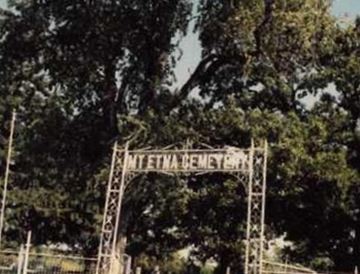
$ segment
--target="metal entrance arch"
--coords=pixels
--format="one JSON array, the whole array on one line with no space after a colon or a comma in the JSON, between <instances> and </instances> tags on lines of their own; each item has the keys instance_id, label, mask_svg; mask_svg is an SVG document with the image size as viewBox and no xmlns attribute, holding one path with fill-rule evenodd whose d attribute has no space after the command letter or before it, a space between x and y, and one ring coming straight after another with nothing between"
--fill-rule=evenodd
<instances>
[{"instance_id":1,"label":"metal entrance arch","mask_svg":"<svg viewBox=\"0 0 360 274\"><path fill-rule=\"evenodd\" d=\"M207 147L203 149L192 149L188 148L182 149L166 148L158 150L129 150L128 143L121 149L116 143L114 146L110 174L108 184L98 255L96 274L106 274L113 273L118 271L117 261L121 259L121 254L117 254L116 248L123 194L126 187L134 177L141 173L154 172L169 174L199 174L219 172L234 174L239 181L247 187L248 206L247 219L245 265L245 274L261 274L263 262L266 183L267 151L267 142L265 141L259 146L255 146L253 140L249 148L244 149L233 147L226 147L218 149Z\"/></svg>"}]
</instances>

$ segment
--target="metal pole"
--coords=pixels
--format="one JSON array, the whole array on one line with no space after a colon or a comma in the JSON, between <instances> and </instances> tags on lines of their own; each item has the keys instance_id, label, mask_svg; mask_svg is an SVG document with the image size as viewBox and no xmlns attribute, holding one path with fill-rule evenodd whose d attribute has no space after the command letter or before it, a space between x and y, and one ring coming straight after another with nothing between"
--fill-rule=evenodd
<instances>
[{"instance_id":1,"label":"metal pole","mask_svg":"<svg viewBox=\"0 0 360 274\"><path fill-rule=\"evenodd\" d=\"M1 250L2 236L2 235L4 223L5 207L6 203L7 191L9 177L10 169L10 165L12 152L13 138L14 133L16 116L16 112L14 111L13 111L11 123L9 140L7 158L6 162L6 166L4 182L4 187L3 191L1 208L0 217L0 248Z\"/></svg>"},{"instance_id":2,"label":"metal pole","mask_svg":"<svg viewBox=\"0 0 360 274\"><path fill-rule=\"evenodd\" d=\"M263 153L264 153L263 173L262 200L261 219L261 231L260 250L260 255L259 266L260 274L262 274L263 266L263 254L264 240L265 220L265 213L266 193L266 178L267 166L267 162L268 144L266 140L264 142L264 149Z\"/></svg>"},{"instance_id":3,"label":"metal pole","mask_svg":"<svg viewBox=\"0 0 360 274\"><path fill-rule=\"evenodd\" d=\"M131 270L132 258L131 256L128 256L126 262L125 270L125 274L131 274Z\"/></svg>"},{"instance_id":4,"label":"metal pole","mask_svg":"<svg viewBox=\"0 0 360 274\"><path fill-rule=\"evenodd\" d=\"M254 150L254 142L252 138L251 141L251 145L249 159L249 172L248 191L247 195L248 199L247 220L246 242L245 266L245 274L249 274L250 253L251 237L250 229L251 225L251 212L252 194L253 174L253 170Z\"/></svg>"},{"instance_id":5,"label":"metal pole","mask_svg":"<svg viewBox=\"0 0 360 274\"><path fill-rule=\"evenodd\" d=\"M27 235L27 240L26 244L25 257L23 268L23 274L27 274L28 268L29 255L30 251L31 241L31 236L32 232L30 230Z\"/></svg>"}]
</instances>

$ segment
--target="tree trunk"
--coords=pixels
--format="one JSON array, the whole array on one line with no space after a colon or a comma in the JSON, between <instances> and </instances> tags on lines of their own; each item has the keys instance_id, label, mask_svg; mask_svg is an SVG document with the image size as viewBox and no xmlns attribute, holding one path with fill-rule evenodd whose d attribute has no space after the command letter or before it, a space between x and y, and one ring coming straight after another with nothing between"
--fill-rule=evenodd
<instances>
[{"instance_id":1,"label":"tree trunk","mask_svg":"<svg viewBox=\"0 0 360 274\"><path fill-rule=\"evenodd\" d=\"M114 64L110 63L106 67L105 71L104 90L104 94L102 102L102 108L104 120L105 130L111 139L119 134L116 113L117 115L117 110L118 90L116 85L115 72L115 68Z\"/></svg>"}]
</instances>

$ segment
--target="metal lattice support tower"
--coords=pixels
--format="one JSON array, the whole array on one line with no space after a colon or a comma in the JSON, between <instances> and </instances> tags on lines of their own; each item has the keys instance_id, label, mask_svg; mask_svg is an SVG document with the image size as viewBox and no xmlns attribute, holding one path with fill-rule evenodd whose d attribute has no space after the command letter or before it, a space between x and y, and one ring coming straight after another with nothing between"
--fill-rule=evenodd
<instances>
[{"instance_id":1,"label":"metal lattice support tower","mask_svg":"<svg viewBox=\"0 0 360 274\"><path fill-rule=\"evenodd\" d=\"M251 148L250 163L251 167L250 167L248 187L248 201L247 232L245 262L245 274L262 274L263 258L264 232L266 187L266 176L267 154L267 144L265 141L264 148L254 148L253 143Z\"/></svg>"},{"instance_id":2,"label":"metal lattice support tower","mask_svg":"<svg viewBox=\"0 0 360 274\"><path fill-rule=\"evenodd\" d=\"M119 150L116 143L113 149L113 153L110 173L106 198L100 241L96 273L104 273L108 274L111 270L114 262L116 251L117 235L120 219L122 196L123 195L128 175L125 171L128 153L128 148L127 144L124 150Z\"/></svg>"}]
</instances>

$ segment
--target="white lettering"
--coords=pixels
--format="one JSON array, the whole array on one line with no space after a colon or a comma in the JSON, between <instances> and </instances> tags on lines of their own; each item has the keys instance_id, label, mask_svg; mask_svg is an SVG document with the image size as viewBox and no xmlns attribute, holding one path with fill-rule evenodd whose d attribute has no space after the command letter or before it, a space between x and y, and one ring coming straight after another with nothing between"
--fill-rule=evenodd
<instances>
[{"instance_id":1,"label":"white lettering","mask_svg":"<svg viewBox=\"0 0 360 274\"><path fill-rule=\"evenodd\" d=\"M173 170L177 170L178 168L178 160L176 155L172 155L172 158L170 168Z\"/></svg>"},{"instance_id":2,"label":"white lettering","mask_svg":"<svg viewBox=\"0 0 360 274\"><path fill-rule=\"evenodd\" d=\"M148 155L147 160L147 169L155 169L156 156L152 155Z\"/></svg>"},{"instance_id":3,"label":"white lettering","mask_svg":"<svg viewBox=\"0 0 360 274\"><path fill-rule=\"evenodd\" d=\"M127 168L131 171L160 170L169 171L191 171L214 170L247 170L249 167L249 155L240 150L223 150L225 151L208 152L194 151L156 152L152 155L150 151L146 153L140 153L130 152L127 161Z\"/></svg>"},{"instance_id":4,"label":"white lettering","mask_svg":"<svg viewBox=\"0 0 360 274\"><path fill-rule=\"evenodd\" d=\"M190 155L189 164L189 169L196 169L197 167L198 159L199 155L195 154L191 154L193 155Z\"/></svg>"},{"instance_id":5,"label":"white lettering","mask_svg":"<svg viewBox=\"0 0 360 274\"><path fill-rule=\"evenodd\" d=\"M207 169L208 165L208 155L204 154L200 154L202 155L199 155L198 160L198 168L201 169Z\"/></svg>"},{"instance_id":6,"label":"white lettering","mask_svg":"<svg viewBox=\"0 0 360 274\"><path fill-rule=\"evenodd\" d=\"M246 156L244 153L240 152L238 152L234 153L232 156L234 168L239 169L243 168L243 166Z\"/></svg>"},{"instance_id":7,"label":"white lettering","mask_svg":"<svg viewBox=\"0 0 360 274\"><path fill-rule=\"evenodd\" d=\"M189 157L186 153L184 156L183 154L182 161L182 168L185 170L189 169Z\"/></svg>"},{"instance_id":8,"label":"white lettering","mask_svg":"<svg viewBox=\"0 0 360 274\"><path fill-rule=\"evenodd\" d=\"M135 155L129 155L128 158L128 168L129 170L133 170L137 169L137 156Z\"/></svg>"},{"instance_id":9,"label":"white lettering","mask_svg":"<svg viewBox=\"0 0 360 274\"><path fill-rule=\"evenodd\" d=\"M165 170L169 170L170 168L171 158L172 156L168 154L167 155L163 155L163 169Z\"/></svg>"},{"instance_id":10,"label":"white lettering","mask_svg":"<svg viewBox=\"0 0 360 274\"><path fill-rule=\"evenodd\" d=\"M208 163L207 168L210 169L216 169L216 161L217 163L215 156L217 155L215 154L210 154L208 157Z\"/></svg>"},{"instance_id":11,"label":"white lettering","mask_svg":"<svg viewBox=\"0 0 360 274\"><path fill-rule=\"evenodd\" d=\"M214 156L213 156L215 159L217 167L217 169L222 169L222 160L224 156L221 154L214 154Z\"/></svg>"},{"instance_id":12,"label":"white lettering","mask_svg":"<svg viewBox=\"0 0 360 274\"><path fill-rule=\"evenodd\" d=\"M155 156L156 158L156 162L155 166L157 166L154 168L159 169L161 169L161 161L162 155L161 156L160 154Z\"/></svg>"},{"instance_id":13,"label":"white lettering","mask_svg":"<svg viewBox=\"0 0 360 274\"><path fill-rule=\"evenodd\" d=\"M139 166L138 164L139 169L144 169L144 161L145 155L140 154L138 155L139 161Z\"/></svg>"},{"instance_id":14,"label":"white lettering","mask_svg":"<svg viewBox=\"0 0 360 274\"><path fill-rule=\"evenodd\" d=\"M224 157L224 169L234 169L235 165L235 164L232 157L230 156L232 155L226 154Z\"/></svg>"}]
</instances>

